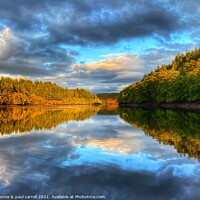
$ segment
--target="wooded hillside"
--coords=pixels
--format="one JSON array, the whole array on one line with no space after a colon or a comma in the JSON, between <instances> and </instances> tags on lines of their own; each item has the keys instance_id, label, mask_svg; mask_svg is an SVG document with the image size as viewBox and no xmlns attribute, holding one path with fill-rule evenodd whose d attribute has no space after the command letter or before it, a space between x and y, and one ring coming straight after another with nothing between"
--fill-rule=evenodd
<instances>
[{"instance_id":1,"label":"wooded hillside","mask_svg":"<svg viewBox=\"0 0 200 200\"><path fill-rule=\"evenodd\" d=\"M33 82L29 80L19 79L21 80L2 77L0 80L0 105L19 105L40 104L55 105L60 104L64 104L68 105L73 104L73 105L77 104L100 104L101 100L95 95L85 90L81 89L76 89L72 90L65 88L59 86L54 83L48 82Z\"/></svg>"},{"instance_id":2,"label":"wooded hillside","mask_svg":"<svg viewBox=\"0 0 200 200\"><path fill-rule=\"evenodd\" d=\"M97 95L101 100L104 105L114 105L118 104L118 97L119 93L99 93L101 94L97 94Z\"/></svg>"},{"instance_id":3,"label":"wooded hillside","mask_svg":"<svg viewBox=\"0 0 200 200\"><path fill-rule=\"evenodd\" d=\"M139 82L134 83L121 91L119 95L119 103L150 103L154 102L159 103L183 102L194 102L200 100L200 48L196 48L195 50L190 52L186 50L186 53L177 55L172 63L168 65L164 65L160 66L154 71L148 74L144 75L143 79Z\"/></svg>"}]
</instances>

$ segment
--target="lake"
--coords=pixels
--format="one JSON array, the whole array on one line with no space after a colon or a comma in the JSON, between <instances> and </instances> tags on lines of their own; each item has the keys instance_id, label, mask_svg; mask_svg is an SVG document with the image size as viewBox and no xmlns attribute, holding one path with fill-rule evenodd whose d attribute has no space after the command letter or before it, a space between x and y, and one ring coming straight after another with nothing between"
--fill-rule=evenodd
<instances>
[{"instance_id":1,"label":"lake","mask_svg":"<svg viewBox=\"0 0 200 200\"><path fill-rule=\"evenodd\" d=\"M166 110L157 110L104 107L75 106L67 107L5 107L1 106L0 112L0 198L37 199L95 199L118 200L173 200L177 199L186 200L195 200L200 199L200 113Z\"/></svg>"}]
</instances>

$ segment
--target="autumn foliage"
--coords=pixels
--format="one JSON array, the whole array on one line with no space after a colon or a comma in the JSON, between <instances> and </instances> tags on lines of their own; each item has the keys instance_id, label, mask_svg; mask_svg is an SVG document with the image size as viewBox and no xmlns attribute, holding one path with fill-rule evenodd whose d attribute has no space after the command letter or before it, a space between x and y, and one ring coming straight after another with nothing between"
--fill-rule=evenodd
<instances>
[{"instance_id":1,"label":"autumn foliage","mask_svg":"<svg viewBox=\"0 0 200 200\"><path fill-rule=\"evenodd\" d=\"M46 108L39 106L0 106L0 135L5 135L14 133L19 134L26 133L34 129L35 131L43 129L49 129L57 126L62 123L66 123L71 120L81 121L89 118L94 115L100 110L100 106L80 106L72 107L74 106L66 107L59 106L57 107L50 107Z\"/></svg>"},{"instance_id":2,"label":"autumn foliage","mask_svg":"<svg viewBox=\"0 0 200 200\"><path fill-rule=\"evenodd\" d=\"M118 105L118 97L119 93L99 93L101 94L97 94L97 95L100 99L101 100L103 105Z\"/></svg>"},{"instance_id":3,"label":"autumn foliage","mask_svg":"<svg viewBox=\"0 0 200 200\"><path fill-rule=\"evenodd\" d=\"M64 104L69 105L74 104L72 105L87 104L101 104L101 100L95 95L87 91L82 89L78 89L70 90L68 88L64 88L59 86L54 83L48 82L33 82L29 80L18 79L14 79L2 77L0 80L0 104L3 105L60 105Z\"/></svg>"},{"instance_id":4,"label":"autumn foliage","mask_svg":"<svg viewBox=\"0 0 200 200\"><path fill-rule=\"evenodd\" d=\"M193 51L189 52L188 50L185 54L178 54L175 59L171 64L167 65L163 65L159 67L154 71L148 74L144 75L143 79L139 82L134 83L121 91L119 95L119 102L122 103L156 103L187 102L194 102L200 100L200 48L198 48Z\"/></svg>"}]
</instances>

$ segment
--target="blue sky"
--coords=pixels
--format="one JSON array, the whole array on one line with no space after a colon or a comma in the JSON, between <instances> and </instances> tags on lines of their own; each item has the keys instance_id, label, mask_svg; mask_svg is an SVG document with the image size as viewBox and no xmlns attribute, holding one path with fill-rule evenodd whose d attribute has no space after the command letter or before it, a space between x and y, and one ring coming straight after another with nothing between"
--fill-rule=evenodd
<instances>
[{"instance_id":1,"label":"blue sky","mask_svg":"<svg viewBox=\"0 0 200 200\"><path fill-rule=\"evenodd\" d=\"M118 92L124 87L133 82L141 80L144 74L154 69L159 65L170 63L176 55L200 46L200 24L199 20L200 12L200 0L193 0L189 1L185 0L154 0L150 1L146 0L48 0L33 1L19 0L15 3L11 0L0 0L0 76L9 76L15 78L24 78L34 80L51 81L63 86L71 88L81 87L95 93L106 92Z\"/></svg>"}]
</instances>

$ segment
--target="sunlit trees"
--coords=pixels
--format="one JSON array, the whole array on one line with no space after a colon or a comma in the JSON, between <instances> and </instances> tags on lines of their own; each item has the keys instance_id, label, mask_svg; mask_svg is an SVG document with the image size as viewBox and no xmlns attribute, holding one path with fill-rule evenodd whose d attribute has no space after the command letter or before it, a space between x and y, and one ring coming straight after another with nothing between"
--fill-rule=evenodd
<instances>
[{"instance_id":1,"label":"sunlit trees","mask_svg":"<svg viewBox=\"0 0 200 200\"><path fill-rule=\"evenodd\" d=\"M11 105L18 105L41 104L95 104L100 104L101 102L99 98L95 95L89 92L82 89L69 90L68 88L64 88L59 86L54 83L48 82L43 82L39 81L33 82L29 80L20 79L20 80L2 77L0 80L0 104Z\"/></svg>"},{"instance_id":2,"label":"sunlit trees","mask_svg":"<svg viewBox=\"0 0 200 200\"><path fill-rule=\"evenodd\" d=\"M107 105L116 105L119 103L117 102L118 96L120 94L116 93L101 93L96 95L101 99L102 103L102 104Z\"/></svg>"},{"instance_id":3,"label":"sunlit trees","mask_svg":"<svg viewBox=\"0 0 200 200\"><path fill-rule=\"evenodd\" d=\"M178 54L172 63L168 65L164 65L156 69L156 70L145 75L141 81L133 84L129 86L120 92L119 97L119 102L122 103L147 103L145 102L152 103L174 102L187 101L192 102L200 100L200 48L196 48L195 50L190 52L188 51L184 54Z\"/></svg>"}]
</instances>

